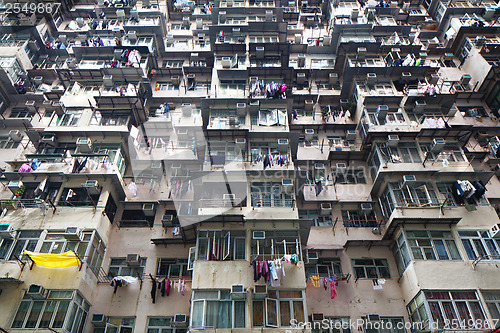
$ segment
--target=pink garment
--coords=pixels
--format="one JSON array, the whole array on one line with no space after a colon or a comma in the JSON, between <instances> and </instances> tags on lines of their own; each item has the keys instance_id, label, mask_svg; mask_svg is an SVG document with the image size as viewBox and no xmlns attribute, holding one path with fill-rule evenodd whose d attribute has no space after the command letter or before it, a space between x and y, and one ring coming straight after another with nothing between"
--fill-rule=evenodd
<instances>
[{"instance_id":1,"label":"pink garment","mask_svg":"<svg viewBox=\"0 0 500 333\"><path fill-rule=\"evenodd\" d=\"M185 281L183 278L181 285L181 293L183 297L185 294Z\"/></svg>"},{"instance_id":2,"label":"pink garment","mask_svg":"<svg viewBox=\"0 0 500 333\"><path fill-rule=\"evenodd\" d=\"M167 279L165 287L166 295L167 296L169 296L170 292L171 283L169 279Z\"/></svg>"},{"instance_id":3,"label":"pink garment","mask_svg":"<svg viewBox=\"0 0 500 333\"><path fill-rule=\"evenodd\" d=\"M328 286L328 280L325 276L323 279L323 284L325 291L327 290Z\"/></svg>"},{"instance_id":4,"label":"pink garment","mask_svg":"<svg viewBox=\"0 0 500 333\"><path fill-rule=\"evenodd\" d=\"M27 173L31 172L32 170L30 163L25 163L19 168L18 172Z\"/></svg>"},{"instance_id":5,"label":"pink garment","mask_svg":"<svg viewBox=\"0 0 500 333\"><path fill-rule=\"evenodd\" d=\"M282 93L286 91L287 87L285 83L283 84L282 84L280 92Z\"/></svg>"},{"instance_id":6,"label":"pink garment","mask_svg":"<svg viewBox=\"0 0 500 333\"><path fill-rule=\"evenodd\" d=\"M330 282L331 299L334 299L337 295L336 287L335 286L336 282L333 278Z\"/></svg>"}]
</instances>

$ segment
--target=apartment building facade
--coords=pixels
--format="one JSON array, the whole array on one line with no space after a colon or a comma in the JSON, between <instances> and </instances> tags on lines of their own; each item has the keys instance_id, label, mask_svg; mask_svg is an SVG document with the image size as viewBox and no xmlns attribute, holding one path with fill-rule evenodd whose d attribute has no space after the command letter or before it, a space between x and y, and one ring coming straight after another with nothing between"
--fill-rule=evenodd
<instances>
[{"instance_id":1,"label":"apartment building facade","mask_svg":"<svg viewBox=\"0 0 500 333\"><path fill-rule=\"evenodd\" d=\"M489 332L497 328L500 315L499 261L500 257L500 141L498 131L500 92L500 5L493 1L372 1L316 0L116 1L50 3L6 2L1 6L0 75L0 182L0 332L138 333L231 332L350 332L387 333L453 331Z\"/></svg>"}]
</instances>

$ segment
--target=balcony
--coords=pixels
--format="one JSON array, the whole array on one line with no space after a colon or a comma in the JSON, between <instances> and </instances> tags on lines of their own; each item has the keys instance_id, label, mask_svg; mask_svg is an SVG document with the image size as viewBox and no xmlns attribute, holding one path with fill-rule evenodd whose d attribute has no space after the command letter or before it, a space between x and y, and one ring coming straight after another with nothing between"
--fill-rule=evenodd
<instances>
[{"instance_id":1,"label":"balcony","mask_svg":"<svg viewBox=\"0 0 500 333\"><path fill-rule=\"evenodd\" d=\"M103 32L114 31L122 31L126 28L141 27L154 27L160 25L160 18L150 18L128 19L117 19L105 20L107 25L103 26L103 20L96 20L95 26L90 26L86 18L76 18L75 20L67 21L63 22L58 29L60 33L67 32L87 32L93 30L95 30L97 33L101 31Z\"/></svg>"}]
</instances>

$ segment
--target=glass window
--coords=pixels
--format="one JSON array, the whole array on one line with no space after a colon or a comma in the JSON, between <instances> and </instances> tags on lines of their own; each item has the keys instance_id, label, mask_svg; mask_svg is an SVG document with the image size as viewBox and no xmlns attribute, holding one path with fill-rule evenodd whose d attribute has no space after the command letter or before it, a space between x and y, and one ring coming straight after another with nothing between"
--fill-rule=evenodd
<instances>
[{"instance_id":1,"label":"glass window","mask_svg":"<svg viewBox=\"0 0 500 333\"><path fill-rule=\"evenodd\" d=\"M475 260L476 258L483 257L483 260L498 260L500 253L500 240L498 239L491 238L488 231L459 231L458 233L465 249L469 260Z\"/></svg>"},{"instance_id":2,"label":"glass window","mask_svg":"<svg viewBox=\"0 0 500 333\"><path fill-rule=\"evenodd\" d=\"M216 328L228 328L245 327L245 301L234 300L230 300L230 294L229 290L220 290L218 291L195 291L193 304L192 305L192 311L191 326L197 327L204 326L208 326Z\"/></svg>"},{"instance_id":3,"label":"glass window","mask_svg":"<svg viewBox=\"0 0 500 333\"><path fill-rule=\"evenodd\" d=\"M28 231L24 230L19 232L16 240L15 241L14 246L9 256L9 260L15 260L16 257L20 259L25 250L30 251L34 251L40 237L42 231L40 230Z\"/></svg>"},{"instance_id":4,"label":"glass window","mask_svg":"<svg viewBox=\"0 0 500 333\"><path fill-rule=\"evenodd\" d=\"M188 259L164 258L159 258L157 266L157 272L156 274L160 276L173 277L191 276L193 271L188 270Z\"/></svg>"},{"instance_id":5,"label":"glass window","mask_svg":"<svg viewBox=\"0 0 500 333\"><path fill-rule=\"evenodd\" d=\"M388 263L386 259L353 259L352 261L354 273L356 278L390 278L390 272Z\"/></svg>"},{"instance_id":6,"label":"glass window","mask_svg":"<svg viewBox=\"0 0 500 333\"><path fill-rule=\"evenodd\" d=\"M144 271L147 259L148 258L139 258L139 264L136 266L130 266L127 262L125 257L118 258L114 257L116 258L111 258L108 273L108 277L125 276L132 276L143 275Z\"/></svg>"}]
</instances>

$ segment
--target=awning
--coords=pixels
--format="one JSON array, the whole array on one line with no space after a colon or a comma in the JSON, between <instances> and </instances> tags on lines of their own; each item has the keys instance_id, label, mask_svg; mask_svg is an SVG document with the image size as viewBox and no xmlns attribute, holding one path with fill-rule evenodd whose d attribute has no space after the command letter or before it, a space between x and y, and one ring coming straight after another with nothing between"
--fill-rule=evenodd
<instances>
[{"instance_id":1,"label":"awning","mask_svg":"<svg viewBox=\"0 0 500 333\"><path fill-rule=\"evenodd\" d=\"M342 245L328 244L310 244L304 247L305 248L311 250L344 250L344 248Z\"/></svg>"},{"instance_id":2,"label":"awning","mask_svg":"<svg viewBox=\"0 0 500 333\"><path fill-rule=\"evenodd\" d=\"M55 268L80 267L81 262L78 256L72 251L65 252L60 254L54 254L42 253L27 251L23 252L37 265L42 267Z\"/></svg>"}]
</instances>

